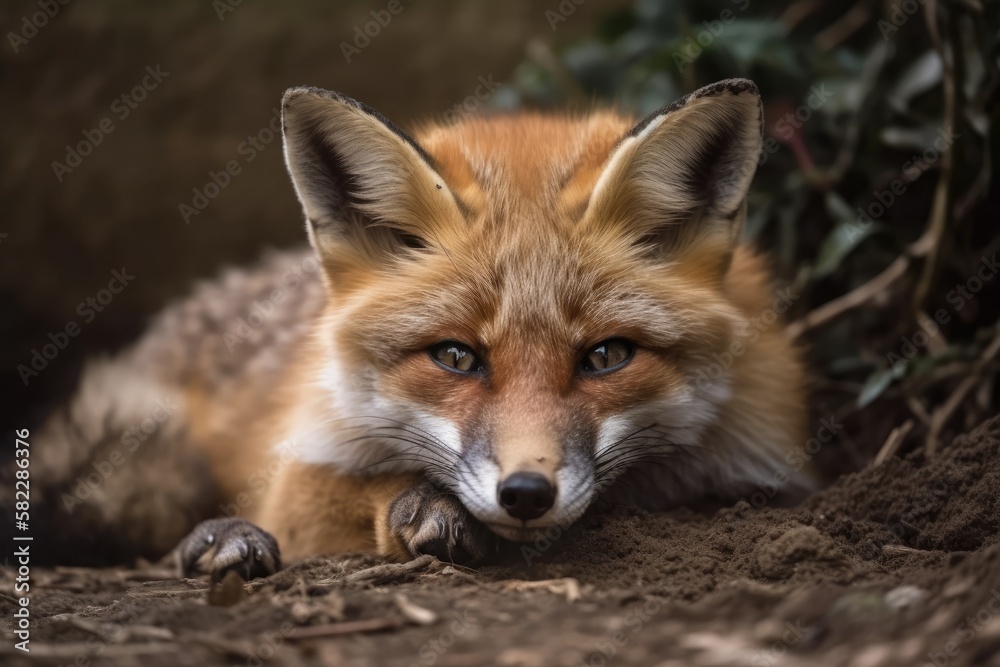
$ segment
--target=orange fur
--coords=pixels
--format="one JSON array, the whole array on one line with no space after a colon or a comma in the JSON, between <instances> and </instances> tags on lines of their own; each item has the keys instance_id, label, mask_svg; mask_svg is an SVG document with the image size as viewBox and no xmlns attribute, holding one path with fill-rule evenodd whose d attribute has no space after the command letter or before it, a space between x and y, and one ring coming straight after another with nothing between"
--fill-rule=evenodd
<instances>
[{"instance_id":1,"label":"orange fur","mask_svg":"<svg viewBox=\"0 0 1000 667\"><path fill-rule=\"evenodd\" d=\"M225 501L278 537L286 558L349 550L372 550L401 560L411 555L388 521L393 500L427 479L458 497L469 512L501 536L525 539L577 519L600 492L655 508L710 496L738 499L785 470L783 490L793 497L813 485L808 471L788 461L805 436L804 372L797 350L785 339L779 315L788 305L775 292L763 260L738 242L746 195L760 151L761 104L751 82L734 80L707 87L641 122L609 111L573 116L527 113L421 127L413 140L355 101L317 89L292 89L283 101L286 158L322 269L322 295L298 300L253 334L261 350L276 345L289 322L309 324L287 344L287 356L233 382L219 381L213 355L201 355L182 379L190 451L205 456ZM524 472L542 477L555 493L554 505L541 517L514 520L498 499L501 482ZM461 374L436 364L428 350L445 340L462 344L482 361L482 370ZM623 366L605 374L591 372L582 361L607 340L625 341L635 353ZM627 467L652 457L666 465Z\"/></svg>"},{"instance_id":2,"label":"orange fur","mask_svg":"<svg viewBox=\"0 0 1000 667\"><path fill-rule=\"evenodd\" d=\"M380 159L402 171L392 179L373 176L359 188L379 191L382 200L359 205L367 216L421 237L430 251L392 250L392 236L381 237L381 255L360 254L356 237L313 227L329 276L330 303L295 379L280 433L301 431L301 424L362 415L341 414L316 387L317 360L334 354L341 380L368 373L378 379L373 395L438 423L454 425L464 443L487 441L498 479L517 471L535 471L554 481L571 456L569 440L592 441L619 416L653 401L686 403L707 413L703 422L675 433L699 438L724 473L704 472L706 492L744 492L746 480L767 475L756 469L779 464L784 453L804 441L804 380L798 356L775 322L756 334L725 370L728 386L709 405L688 391L699 370L730 353L740 328L774 306L773 287L759 258L744 247L732 248L743 214L713 223L726 198L743 198L722 188L710 202L675 187L647 189L659 168L680 175L685 163L655 142L679 151L697 151L710 127L701 116L735 124L733 143L748 142L759 133L759 102L755 96L724 94L695 98L646 131L647 139L625 138L634 120L607 111L573 118L535 114L468 119L453 126L424 126L414 138L430 157L423 166L406 144L381 147ZM298 553L370 546L400 556L377 529L398 480L418 478L362 474L379 459L363 451L306 469L284 472L260 519ZM582 350L602 340L621 337L635 342L638 351L626 370L599 378L579 377L574 370ZM489 380L456 376L434 366L425 349L439 340L458 340L489 358ZM681 230L664 245L665 259L654 261L634 243L660 223L648 215L656 211ZM706 206L700 231L683 223L698 206ZM751 171L726 178L746 187ZM804 475L793 482L794 490L809 483ZM467 501L476 516L489 514ZM678 501L698 493L674 493Z\"/></svg>"}]
</instances>

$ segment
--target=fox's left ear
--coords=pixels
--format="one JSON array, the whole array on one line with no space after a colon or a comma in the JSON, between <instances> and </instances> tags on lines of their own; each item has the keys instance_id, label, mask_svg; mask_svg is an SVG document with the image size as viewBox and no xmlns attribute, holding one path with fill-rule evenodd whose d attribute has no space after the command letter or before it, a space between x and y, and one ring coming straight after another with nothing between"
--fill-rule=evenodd
<instances>
[{"instance_id":1,"label":"fox's left ear","mask_svg":"<svg viewBox=\"0 0 1000 667\"><path fill-rule=\"evenodd\" d=\"M331 275L360 262L370 265L383 265L395 259L411 257L413 248L433 248L446 232L452 217L461 216L456 200L434 168L431 159L415 141L374 110L344 95L316 88L290 88L283 97L282 118L286 164L307 218L310 238Z\"/></svg>"},{"instance_id":2,"label":"fox's left ear","mask_svg":"<svg viewBox=\"0 0 1000 667\"><path fill-rule=\"evenodd\" d=\"M582 225L587 231L603 230L672 257L698 250L701 257L719 256L722 262L728 262L728 256L739 235L744 217L745 199L760 156L762 141L762 105L756 85L747 79L729 79L700 89L642 120L613 150L592 194Z\"/></svg>"}]
</instances>

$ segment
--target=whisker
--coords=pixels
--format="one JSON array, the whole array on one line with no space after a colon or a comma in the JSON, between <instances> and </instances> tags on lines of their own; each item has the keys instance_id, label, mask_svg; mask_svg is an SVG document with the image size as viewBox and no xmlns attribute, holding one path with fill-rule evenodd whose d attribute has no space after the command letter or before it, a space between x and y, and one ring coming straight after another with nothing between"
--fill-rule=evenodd
<instances>
[{"instance_id":1,"label":"whisker","mask_svg":"<svg viewBox=\"0 0 1000 667\"><path fill-rule=\"evenodd\" d=\"M408 429L421 434L436 445L447 451L452 451L437 437L425 430L403 421L381 416L369 415L371 416L362 416L346 417L333 420L334 421L343 421L352 419L371 420L379 420L392 423L404 429Z\"/></svg>"},{"instance_id":2,"label":"whisker","mask_svg":"<svg viewBox=\"0 0 1000 667\"><path fill-rule=\"evenodd\" d=\"M361 470L367 470L372 468L390 463L401 462L407 462L411 464L406 471L412 470L413 465L418 464L423 465L427 471L443 478L449 479L450 481L457 482L457 478L449 471L438 466L424 459L412 456L398 454L396 455L391 455L361 468Z\"/></svg>"},{"instance_id":3,"label":"whisker","mask_svg":"<svg viewBox=\"0 0 1000 667\"><path fill-rule=\"evenodd\" d=\"M609 457L595 464L595 469L600 469L605 466L612 464L620 460L624 456L632 453L641 452L654 456L665 456L674 455L678 453L676 448L670 442L656 441L651 443L631 442L623 445L616 449L613 457Z\"/></svg>"},{"instance_id":4,"label":"whisker","mask_svg":"<svg viewBox=\"0 0 1000 667\"><path fill-rule=\"evenodd\" d=\"M428 442L412 434L407 433L407 437L395 434L388 434L380 433L369 437L406 442L411 444L418 445L430 455L432 455L443 464L448 465L453 465L454 461L454 456L447 456L443 453L432 447L428 447Z\"/></svg>"},{"instance_id":5,"label":"whisker","mask_svg":"<svg viewBox=\"0 0 1000 667\"><path fill-rule=\"evenodd\" d=\"M656 465L668 465L669 457L655 455L638 454L628 457L623 457L623 460L608 468L599 472L597 484L599 484L613 477L616 472L625 470L640 462L647 462Z\"/></svg>"},{"instance_id":6,"label":"whisker","mask_svg":"<svg viewBox=\"0 0 1000 667\"><path fill-rule=\"evenodd\" d=\"M392 453L403 453L415 451L420 452L422 461L429 465L448 470L451 466L450 462L442 460L426 449L419 443L406 438L398 437L374 436L376 438L382 440L393 440L411 445L401 450L397 450ZM364 437L354 438L348 442L360 440L366 440L369 436Z\"/></svg>"},{"instance_id":7,"label":"whisker","mask_svg":"<svg viewBox=\"0 0 1000 667\"><path fill-rule=\"evenodd\" d=\"M595 466L602 466L620 457L624 451L643 449L641 448L666 450L665 453L674 448L690 450L698 449L702 450L706 449L702 445L679 443L673 441L669 434L665 432L659 424L653 423L634 432L615 442L595 458Z\"/></svg>"},{"instance_id":8,"label":"whisker","mask_svg":"<svg viewBox=\"0 0 1000 667\"><path fill-rule=\"evenodd\" d=\"M440 452L432 448L426 446L427 442L423 440L413 439L417 436L405 437L400 435L389 433L374 434L372 433L367 433L345 440L340 444L349 444L365 440L372 439L391 440L403 442L420 447L423 450L429 455L433 455L440 464L448 466L453 465L453 459L446 457Z\"/></svg>"},{"instance_id":9,"label":"whisker","mask_svg":"<svg viewBox=\"0 0 1000 667\"><path fill-rule=\"evenodd\" d=\"M613 451L616 447L643 432L656 426L655 423L639 429L610 444L604 451L595 458L595 461Z\"/></svg>"}]
</instances>

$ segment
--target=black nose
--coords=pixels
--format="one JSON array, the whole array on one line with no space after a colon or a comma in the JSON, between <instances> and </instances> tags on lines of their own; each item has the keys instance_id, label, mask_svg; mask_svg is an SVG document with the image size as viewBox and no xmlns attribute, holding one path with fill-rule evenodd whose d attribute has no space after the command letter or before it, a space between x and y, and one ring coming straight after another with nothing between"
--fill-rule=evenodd
<instances>
[{"instance_id":1,"label":"black nose","mask_svg":"<svg viewBox=\"0 0 1000 667\"><path fill-rule=\"evenodd\" d=\"M543 475L536 473L514 473L505 479L500 485L498 490L499 502L512 517L525 521L538 518L545 514L555 503L556 490L552 483Z\"/></svg>"}]
</instances>

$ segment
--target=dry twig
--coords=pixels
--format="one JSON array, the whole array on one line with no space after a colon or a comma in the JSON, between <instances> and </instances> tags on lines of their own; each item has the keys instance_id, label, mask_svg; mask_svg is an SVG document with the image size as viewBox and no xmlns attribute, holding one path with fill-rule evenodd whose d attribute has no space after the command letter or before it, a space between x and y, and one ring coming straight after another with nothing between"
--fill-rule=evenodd
<instances>
[{"instance_id":1,"label":"dry twig","mask_svg":"<svg viewBox=\"0 0 1000 667\"><path fill-rule=\"evenodd\" d=\"M786 24L791 31L803 20L813 13L823 5L822 0L799 0L789 5L779 18L779 22Z\"/></svg>"},{"instance_id":2,"label":"dry twig","mask_svg":"<svg viewBox=\"0 0 1000 667\"><path fill-rule=\"evenodd\" d=\"M844 295L822 305L788 326L787 335L793 339L870 301L906 274L914 258L926 258L913 295L913 312L920 312L929 293L931 284L939 269L941 252L945 243L951 196L950 186L954 160L954 147L948 147L941 152L939 176L927 225L921 236L908 250L874 278ZM958 92L955 80L956 59L951 48L943 42L938 29L935 0L929 0L925 6L927 21L933 43L941 56L943 64L944 107L943 126L947 131L954 128L958 110Z\"/></svg>"},{"instance_id":3,"label":"dry twig","mask_svg":"<svg viewBox=\"0 0 1000 667\"><path fill-rule=\"evenodd\" d=\"M939 270L940 258L948 245L945 233L948 225L951 196L951 179L954 161L954 147L946 146L940 155L940 172L931 206L931 212L925 232L913 246L927 257L913 295L913 306L915 313L922 310L933 282ZM946 44L941 38L937 15L937 0L929 0L924 7L926 20L932 43L940 56L943 67L943 76L942 80L944 104L943 127L946 132L954 131L958 104L955 68L956 55L959 50L953 48L953 44ZM952 17L952 38L956 35L954 27L957 23L957 17Z\"/></svg>"},{"instance_id":4,"label":"dry twig","mask_svg":"<svg viewBox=\"0 0 1000 667\"><path fill-rule=\"evenodd\" d=\"M848 293L830 301L810 312L800 319L793 322L787 327L786 332L789 338L793 339L797 338L806 332L830 321L859 306L873 299L905 274L911 262L910 254L904 254L899 257L879 274L867 282Z\"/></svg>"},{"instance_id":5,"label":"dry twig","mask_svg":"<svg viewBox=\"0 0 1000 667\"><path fill-rule=\"evenodd\" d=\"M942 430L960 406L970 391L976 386L985 367L995 359L1000 351L1000 328L990 343L984 350L968 374L947 399L932 415L929 430L924 447L925 455L930 456L936 453L939 443Z\"/></svg>"},{"instance_id":6,"label":"dry twig","mask_svg":"<svg viewBox=\"0 0 1000 667\"><path fill-rule=\"evenodd\" d=\"M880 466L889 458L895 455L900 446L912 429L915 422L911 419L906 421L903 425L893 428L882 447L876 456L873 462L873 466Z\"/></svg>"},{"instance_id":7,"label":"dry twig","mask_svg":"<svg viewBox=\"0 0 1000 667\"><path fill-rule=\"evenodd\" d=\"M345 576L346 583L364 583L372 585L380 585L409 579L410 576L423 570L429 570L441 565L437 559L429 555L424 555L405 563L399 564L393 563L377 565Z\"/></svg>"},{"instance_id":8,"label":"dry twig","mask_svg":"<svg viewBox=\"0 0 1000 667\"><path fill-rule=\"evenodd\" d=\"M302 640L338 636L357 633L372 632L397 628L403 625L400 621L390 618L376 618L318 625L302 628L296 628L288 637L293 640Z\"/></svg>"},{"instance_id":9,"label":"dry twig","mask_svg":"<svg viewBox=\"0 0 1000 667\"><path fill-rule=\"evenodd\" d=\"M899 555L929 555L941 552L917 549L903 545L886 544L882 548L883 554L888 556Z\"/></svg>"},{"instance_id":10,"label":"dry twig","mask_svg":"<svg viewBox=\"0 0 1000 667\"><path fill-rule=\"evenodd\" d=\"M871 3L867 0L862 0L836 21L816 35L815 40L817 46L824 50L832 50L846 40L869 22L872 12Z\"/></svg>"}]
</instances>

